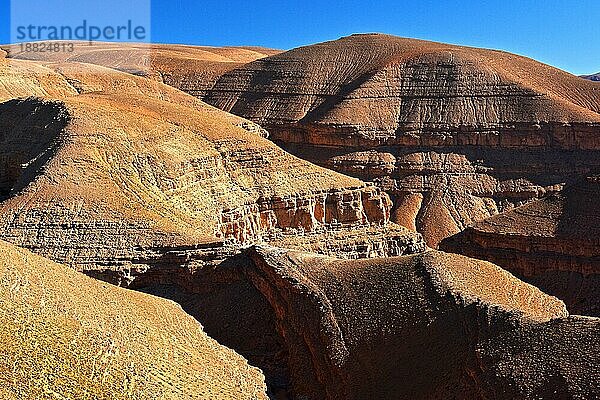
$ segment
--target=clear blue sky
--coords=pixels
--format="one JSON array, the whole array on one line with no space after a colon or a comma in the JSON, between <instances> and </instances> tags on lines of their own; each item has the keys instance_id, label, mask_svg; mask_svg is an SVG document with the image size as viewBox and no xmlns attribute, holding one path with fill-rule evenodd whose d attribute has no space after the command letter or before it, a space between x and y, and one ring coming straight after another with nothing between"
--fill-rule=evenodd
<instances>
[{"instance_id":1,"label":"clear blue sky","mask_svg":"<svg viewBox=\"0 0 600 400\"><path fill-rule=\"evenodd\" d=\"M600 4L598 0L509 0L501 1L467 0L454 1L428 0L413 1L385 0L371 2L353 1L305 1L228 0L212 1L152 0L152 41L166 43L182 43L220 46L225 45L256 45L284 49L333 39L353 33L378 32L472 46L502 49L531 57L577 74L600 72ZM9 0L0 0L0 43L9 43Z\"/></svg>"}]
</instances>

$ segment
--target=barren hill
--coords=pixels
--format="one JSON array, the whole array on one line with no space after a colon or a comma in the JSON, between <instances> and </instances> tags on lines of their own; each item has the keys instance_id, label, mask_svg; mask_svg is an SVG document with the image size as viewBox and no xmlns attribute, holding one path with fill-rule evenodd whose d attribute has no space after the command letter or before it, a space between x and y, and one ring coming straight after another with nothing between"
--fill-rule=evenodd
<instances>
[{"instance_id":1,"label":"barren hill","mask_svg":"<svg viewBox=\"0 0 600 400\"><path fill-rule=\"evenodd\" d=\"M296 49L252 62L223 75L204 98L208 103L261 124L275 142L301 157L362 179L375 180L390 193L395 203L393 219L407 226L414 226L423 233L431 245L477 221L519 203L545 194L599 164L600 86L527 58L499 51L463 47L376 34L363 34Z\"/></svg>"},{"instance_id":2,"label":"barren hill","mask_svg":"<svg viewBox=\"0 0 600 400\"><path fill-rule=\"evenodd\" d=\"M569 316L564 303L488 262L426 249L421 235L393 223L391 219L424 233L432 246L470 224L550 192L559 192L563 184L600 165L598 143L600 86L511 54L376 35L359 35L263 58L267 50L194 48L183 46L153 46L148 60L145 46L101 44L97 53L79 45L70 57L0 54L0 238L100 278L178 301L187 312L201 321L208 335L241 354L264 372L272 398L340 399L387 398L437 399L598 398L599 320ZM11 314L58 334L44 339L52 356L68 347L68 363L56 376L72 377L77 368L90 373L56 385L61 388L85 378L74 390L91 387L92 397L109 397L113 387L126 392L137 382L122 374L133 364L153 380L145 387L175 399L186 395L172 392L185 385L221 393L204 397L265 398L262 376L234 353L220 347L173 304L92 281L65 268L0 242L0 253L6 251L6 324L9 369L24 331L12 329ZM18 369L25 383L0 386L0 392L52 390L55 375L46 372L57 357L38 356L45 343L24 340L40 367ZM289 154L268 139L257 121L266 124L277 143L303 157L353 176L343 175ZM560 220L570 202L543 211ZM177 87L240 115L236 116L208 105ZM594 201L594 194L574 198L583 205ZM576 243L559 241L567 253L576 250ZM168 350L173 341L191 355ZM99 341L108 326L112 341ZM207 361L213 367L194 380ZM103 380L95 379L98 365L103 365ZM543 232L551 224L531 225ZM567 220L585 221L586 213ZM291 249L257 246L268 243ZM243 396L235 393L248 384Z\"/></svg>"},{"instance_id":3,"label":"barren hill","mask_svg":"<svg viewBox=\"0 0 600 400\"><path fill-rule=\"evenodd\" d=\"M45 52L22 51L19 45L3 46L10 58L42 61L79 62L94 64L154 79L185 91L200 98L213 85L217 78L224 73L254 60L279 53L281 51L256 47L217 47L178 45L118 43L109 43L95 42L91 45L86 42L68 41L74 45L73 51Z\"/></svg>"},{"instance_id":4,"label":"barren hill","mask_svg":"<svg viewBox=\"0 0 600 400\"><path fill-rule=\"evenodd\" d=\"M161 83L102 67L79 63L46 63L18 60L4 60L0 65L0 123L1 127L0 154L4 167L0 173L0 183L4 201L0 205L0 237L80 269L114 269L120 271L143 271L155 263L188 263L208 246L220 248L225 240L243 244L299 232L321 234L331 228L362 230L389 222L390 200L378 188L366 186L363 182L316 166L290 155L259 135L260 131L254 124L206 105L197 99ZM392 235L382 239L391 253L376 251L375 255L402 254L400 240L407 230L397 227ZM376 250L368 246L360 253L367 255Z\"/></svg>"},{"instance_id":5,"label":"barren hill","mask_svg":"<svg viewBox=\"0 0 600 400\"><path fill-rule=\"evenodd\" d=\"M571 312L587 315L600 316L600 202L600 184L598 176L590 176L558 193L489 218L442 242L443 249L491 261L524 278L565 301Z\"/></svg>"},{"instance_id":6,"label":"barren hill","mask_svg":"<svg viewBox=\"0 0 600 400\"><path fill-rule=\"evenodd\" d=\"M71 398L76 399L267 399L264 378L259 370L249 366L243 358L209 338L198 323L173 302L96 281L70 269L4 242L0 242L0 392L5 399Z\"/></svg>"},{"instance_id":7,"label":"barren hill","mask_svg":"<svg viewBox=\"0 0 600 400\"><path fill-rule=\"evenodd\" d=\"M252 248L247 253L253 262L244 271L271 307L276 329L285 349L283 361L288 368L293 392L296 396L308 399L447 399L520 399L593 398L599 394L600 375L588 368L598 363L600 320L593 318L569 317L562 302L517 279L493 264L460 256L433 251L415 255L383 259L343 260L273 248Z\"/></svg>"}]
</instances>

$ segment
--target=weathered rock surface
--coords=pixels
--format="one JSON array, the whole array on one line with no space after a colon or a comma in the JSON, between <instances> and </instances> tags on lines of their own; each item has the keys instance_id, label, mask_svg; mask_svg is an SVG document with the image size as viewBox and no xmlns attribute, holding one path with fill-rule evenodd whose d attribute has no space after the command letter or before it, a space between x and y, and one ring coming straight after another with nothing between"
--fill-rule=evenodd
<instances>
[{"instance_id":1,"label":"weathered rock surface","mask_svg":"<svg viewBox=\"0 0 600 400\"><path fill-rule=\"evenodd\" d=\"M264 247L250 249L246 254L253 262L245 267L246 274L270 306L280 342L285 350L281 355L290 375L293 397L309 399L490 399L519 399L594 398L599 395L600 381L598 352L600 348L600 319L569 316L562 302L517 279L493 264L460 256L433 251L411 256L345 261L317 255Z\"/></svg>"},{"instance_id":2,"label":"weathered rock surface","mask_svg":"<svg viewBox=\"0 0 600 400\"><path fill-rule=\"evenodd\" d=\"M590 176L560 192L487 219L442 242L441 248L447 250L494 262L550 293L564 300L572 313L596 316L600 316L600 201L600 182L598 176Z\"/></svg>"},{"instance_id":3,"label":"weathered rock surface","mask_svg":"<svg viewBox=\"0 0 600 400\"><path fill-rule=\"evenodd\" d=\"M263 375L233 351L220 345L205 334L200 324L173 302L99 282L61 265L4 242L0 242L0 394L3 399L48 399L52 398L91 399L267 399Z\"/></svg>"},{"instance_id":4,"label":"weathered rock surface","mask_svg":"<svg viewBox=\"0 0 600 400\"><path fill-rule=\"evenodd\" d=\"M390 218L424 233L432 245L464 227L524 201L560 190L562 183L593 168L598 159L595 138L599 121L596 84L579 79L551 86L563 72L551 69L531 73L539 64L512 55L374 35L363 35L250 63L261 51L157 46L150 61L136 45L108 45L96 53L78 46L73 59L36 59L0 58L0 237L103 279L176 300L204 325L208 335L241 354L264 371L271 398L347 399L378 398L444 399L593 398L598 396L599 320L568 316L564 304L489 263L427 250L421 236L393 223ZM30 280L57 289L66 280L64 297L76 318L100 312L92 305L119 304L103 293L118 290L95 282L83 311L76 297L86 278L67 271L65 277L52 273ZM126 303L124 314L139 301L156 301L149 338L173 341L172 329L189 330L173 319L180 313L173 304L119 290ZM262 376L239 358L241 365L214 363L219 372L211 387L235 398L243 371L250 371L248 398L264 398ZM301 156L355 176L350 177L318 167L288 154L264 138L265 132L256 123L221 111L165 83L202 96L253 110L250 118L267 124L276 134L275 140ZM97 319L126 337L125 326L141 326L115 312ZM241 247L263 242L322 253L338 259L264 247L239 252ZM82 329L69 319L59 337L70 338ZM414 254L418 256L344 262L339 259ZM147 347L149 363L165 349ZM225 94L229 78L242 85ZM111 352L107 357L122 357L124 345ZM188 380L186 366L171 366ZM232 374L229 386L220 386L222 377ZM183 344L201 340L188 333ZM177 364L191 361L177 353ZM377 181L378 186L363 183L359 178ZM165 367L150 371L160 377Z\"/></svg>"},{"instance_id":5,"label":"weathered rock surface","mask_svg":"<svg viewBox=\"0 0 600 400\"><path fill-rule=\"evenodd\" d=\"M388 225L391 205L389 198L378 188L308 163L290 155L256 133L242 128L244 120L208 106L195 98L161 83L90 64L68 63L43 63L19 60L5 60L0 66L0 122L2 129L0 156L3 166L0 176L0 192L6 200L0 204L0 237L60 262L86 270L110 269L140 273L150 265L205 257L206 247L214 247L208 252L219 252L224 240L248 245L274 234L294 234L299 230L320 235L331 227L364 228Z\"/></svg>"},{"instance_id":6,"label":"weathered rock surface","mask_svg":"<svg viewBox=\"0 0 600 400\"><path fill-rule=\"evenodd\" d=\"M290 152L316 163L365 180L374 180L390 194L395 203L394 219L421 232L431 246L475 222L548 192L599 166L600 88L596 83L584 80L530 59L498 51L462 47L375 34L351 36L334 41L300 48L252 62L223 75L204 98L208 103L258 123L269 131L272 139Z\"/></svg>"}]
</instances>

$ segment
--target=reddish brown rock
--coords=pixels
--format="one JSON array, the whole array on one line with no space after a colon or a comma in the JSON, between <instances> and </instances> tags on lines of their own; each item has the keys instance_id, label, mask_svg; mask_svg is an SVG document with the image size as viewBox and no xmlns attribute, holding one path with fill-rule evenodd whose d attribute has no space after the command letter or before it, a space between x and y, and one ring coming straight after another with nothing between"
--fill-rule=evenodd
<instances>
[{"instance_id":1,"label":"reddish brown rock","mask_svg":"<svg viewBox=\"0 0 600 400\"><path fill-rule=\"evenodd\" d=\"M597 356L600 345L600 320L592 318L569 317L562 302L521 281L495 265L461 256L432 251L416 255L383 259L343 260L273 248L252 248L246 254L253 261L245 266L245 274L270 306L282 350L277 358L288 370L292 396L308 399L448 399L518 399L593 398L598 395L600 376L596 371L600 361Z\"/></svg>"},{"instance_id":2,"label":"reddish brown rock","mask_svg":"<svg viewBox=\"0 0 600 400\"><path fill-rule=\"evenodd\" d=\"M487 219L444 241L441 245L443 249L494 262L565 301L570 311L579 314L600 316L600 202L600 184L598 176L591 176L560 192Z\"/></svg>"},{"instance_id":3,"label":"reddish brown rock","mask_svg":"<svg viewBox=\"0 0 600 400\"><path fill-rule=\"evenodd\" d=\"M600 88L596 83L584 80L533 60L499 51L462 47L375 34L349 36L338 40L300 48L255 61L224 74L204 98L209 103L258 123L269 131L274 141L293 153L316 163L365 180L374 180L390 194L395 203L393 214L398 222L416 226L432 247L444 238L484 218L549 192L600 165L600 113ZM414 202L404 203L406 197L423 196L419 210L415 213Z\"/></svg>"}]
</instances>

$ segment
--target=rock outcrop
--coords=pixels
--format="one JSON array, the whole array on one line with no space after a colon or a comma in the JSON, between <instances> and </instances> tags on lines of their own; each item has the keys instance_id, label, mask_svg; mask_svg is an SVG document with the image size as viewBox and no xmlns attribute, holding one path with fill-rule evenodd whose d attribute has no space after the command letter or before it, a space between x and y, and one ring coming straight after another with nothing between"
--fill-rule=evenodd
<instances>
[{"instance_id":1,"label":"rock outcrop","mask_svg":"<svg viewBox=\"0 0 600 400\"><path fill-rule=\"evenodd\" d=\"M593 398L599 395L600 377L598 373L600 342L600 319L569 316L562 302L521 281L493 264L432 250L418 255L381 259L343 260L273 248L251 248L246 255L253 261L245 268L246 274L271 307L277 331L285 349L284 361L289 371L294 397L309 399L448 399L520 399Z\"/></svg>"},{"instance_id":2,"label":"rock outcrop","mask_svg":"<svg viewBox=\"0 0 600 400\"><path fill-rule=\"evenodd\" d=\"M600 177L592 175L558 193L489 218L442 242L441 249L459 253L493 262L565 301L571 313L600 316L600 202Z\"/></svg>"},{"instance_id":3,"label":"rock outcrop","mask_svg":"<svg viewBox=\"0 0 600 400\"><path fill-rule=\"evenodd\" d=\"M116 271L126 275L142 273L152 266L173 262L185 263L226 252L222 242L245 245L300 232L321 235L329 230L357 228L365 230L388 226L391 206L388 196L378 188L349 177L316 166L290 155L256 133L243 128L246 121L211 107L191 96L161 83L95 65L76 63L43 63L19 60L5 60L0 66L0 125L2 129L0 156L3 166L0 176L0 237L62 263L87 271ZM405 231L410 243L421 241L419 237ZM382 237L381 248L388 241Z\"/></svg>"},{"instance_id":4,"label":"rock outcrop","mask_svg":"<svg viewBox=\"0 0 600 400\"><path fill-rule=\"evenodd\" d=\"M231 350L220 345L204 333L200 324L173 302L99 282L61 265L4 242L0 242L0 392L3 399L44 399L48 398L91 399L267 399L264 377L258 369L248 365L246 360Z\"/></svg>"},{"instance_id":5,"label":"rock outcrop","mask_svg":"<svg viewBox=\"0 0 600 400\"><path fill-rule=\"evenodd\" d=\"M393 214L394 219L423 233L429 245L435 246L444 238L484 218L550 192L599 165L600 89L597 84L523 57L497 51L462 47L375 34L349 36L335 41L300 48L252 62L222 75L204 98L210 104L258 123L270 132L271 139L292 153L319 164L365 180L374 180L389 193L395 204Z\"/></svg>"},{"instance_id":6,"label":"rock outcrop","mask_svg":"<svg viewBox=\"0 0 600 400\"><path fill-rule=\"evenodd\" d=\"M258 60L267 50L152 46L149 59L144 45L101 44L97 53L78 44L73 54L0 54L0 238L106 281L175 300L204 326L206 333L263 370L270 399L361 399L365 398L460 399L596 398L599 394L600 320L569 316L565 304L490 263L426 249L420 230L432 246L465 227L534 198L561 191L563 184L598 166L597 134L600 121L597 85L523 58L502 53L375 35L359 35ZM140 398L228 397L265 399L263 376L240 357L208 338L200 327L172 303L95 281L0 241L0 253L6 253L2 329L8 385L0 384L0 395L11 399L28 393L72 397L118 398L139 387ZM278 143L301 157L292 156L269 140L258 122L265 123ZM235 116L208 105L192 94L243 116ZM303 157L353 177L308 163ZM33 368L14 369L22 361ZM26 342L25 352L12 344ZM292 249L269 248L264 242Z\"/></svg>"}]
</instances>

